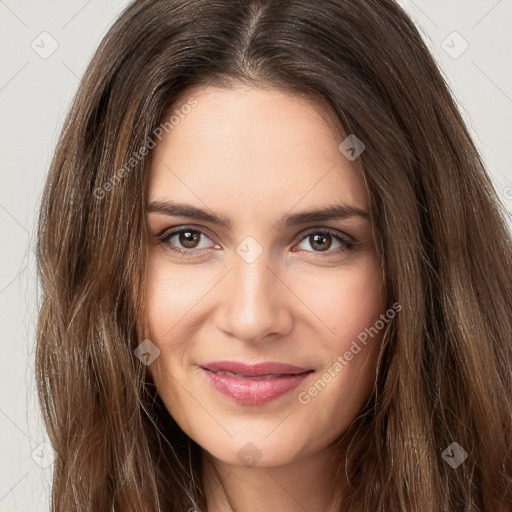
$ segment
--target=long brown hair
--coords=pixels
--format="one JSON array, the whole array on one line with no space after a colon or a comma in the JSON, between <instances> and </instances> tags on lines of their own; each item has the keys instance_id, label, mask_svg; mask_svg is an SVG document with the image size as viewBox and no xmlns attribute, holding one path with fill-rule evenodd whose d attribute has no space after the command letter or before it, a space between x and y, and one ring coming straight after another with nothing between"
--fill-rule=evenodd
<instances>
[{"instance_id":1,"label":"long brown hair","mask_svg":"<svg viewBox=\"0 0 512 512\"><path fill-rule=\"evenodd\" d=\"M37 253L42 296L37 333L36 369L42 413L56 455L52 492L53 512L166 511L206 510L201 482L200 447L183 433L169 415L134 351L139 342L137 323L144 313L145 231L145 193L149 163L159 124L192 86L206 84L228 86L235 81L307 95L325 102L347 134L355 134L367 147L357 161L367 183L376 246L381 259L390 303L403 305L382 341L375 386L341 471L350 485L345 508L384 512L494 511L512 505L512 244L503 208L448 88L413 23L393 0L136 0L127 7L103 39L85 73L63 129L50 168L40 210ZM467 459L455 469L441 456L454 441L467 452Z\"/></svg>"}]
</instances>

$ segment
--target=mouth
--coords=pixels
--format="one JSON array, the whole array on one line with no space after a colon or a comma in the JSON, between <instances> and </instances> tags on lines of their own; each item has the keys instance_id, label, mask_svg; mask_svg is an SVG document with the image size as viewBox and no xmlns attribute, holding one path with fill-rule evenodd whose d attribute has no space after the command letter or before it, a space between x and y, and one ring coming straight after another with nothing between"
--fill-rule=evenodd
<instances>
[{"instance_id":1,"label":"mouth","mask_svg":"<svg viewBox=\"0 0 512 512\"><path fill-rule=\"evenodd\" d=\"M240 379L261 380L266 380L284 377L295 375L299 375L304 372L293 374L266 374L254 376L249 376L237 373L226 371L215 371L206 369L218 375L225 375Z\"/></svg>"},{"instance_id":2,"label":"mouth","mask_svg":"<svg viewBox=\"0 0 512 512\"><path fill-rule=\"evenodd\" d=\"M288 375L296 375L313 370L291 364L275 362L265 362L257 364L253 364L235 361L218 361L206 363L201 368L220 374L232 374L242 378L265 377Z\"/></svg>"},{"instance_id":3,"label":"mouth","mask_svg":"<svg viewBox=\"0 0 512 512\"><path fill-rule=\"evenodd\" d=\"M239 403L249 405L260 405L278 398L294 389L310 375L314 370L287 364L270 362L254 365L236 362L222 361L223 362L208 363L200 366L209 383L216 390L225 396Z\"/></svg>"}]
</instances>

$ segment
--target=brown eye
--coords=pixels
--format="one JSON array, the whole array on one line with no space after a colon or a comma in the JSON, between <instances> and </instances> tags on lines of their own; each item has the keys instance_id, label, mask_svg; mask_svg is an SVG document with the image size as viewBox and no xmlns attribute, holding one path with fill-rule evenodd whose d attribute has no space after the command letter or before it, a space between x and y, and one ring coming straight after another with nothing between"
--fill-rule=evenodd
<instances>
[{"instance_id":1,"label":"brown eye","mask_svg":"<svg viewBox=\"0 0 512 512\"><path fill-rule=\"evenodd\" d=\"M321 253L326 252L329 254L337 253L347 251L352 249L354 245L354 241L342 235L341 233L322 230L312 230L306 233L298 247L307 252ZM299 246L303 244L307 244L309 248Z\"/></svg>"},{"instance_id":2,"label":"brown eye","mask_svg":"<svg viewBox=\"0 0 512 512\"><path fill-rule=\"evenodd\" d=\"M310 244L313 248L319 251L324 251L330 248L332 242L332 238L330 234L314 234L309 236Z\"/></svg>"},{"instance_id":3,"label":"brown eye","mask_svg":"<svg viewBox=\"0 0 512 512\"><path fill-rule=\"evenodd\" d=\"M200 230L188 228L183 228L168 232L159 238L159 242L172 251L184 256L197 254L197 252L214 248L210 238ZM211 244L207 245L209 241Z\"/></svg>"},{"instance_id":4,"label":"brown eye","mask_svg":"<svg viewBox=\"0 0 512 512\"><path fill-rule=\"evenodd\" d=\"M178 240L181 245L185 248L192 249L196 247L200 240L201 235L199 232L190 230L188 231L183 231L178 234Z\"/></svg>"}]
</instances>

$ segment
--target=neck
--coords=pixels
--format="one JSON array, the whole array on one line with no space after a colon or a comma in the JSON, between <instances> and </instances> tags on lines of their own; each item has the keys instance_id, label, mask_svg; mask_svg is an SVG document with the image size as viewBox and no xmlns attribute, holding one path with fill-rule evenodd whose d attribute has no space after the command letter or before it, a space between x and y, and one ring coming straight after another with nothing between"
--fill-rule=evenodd
<instances>
[{"instance_id":1,"label":"neck","mask_svg":"<svg viewBox=\"0 0 512 512\"><path fill-rule=\"evenodd\" d=\"M203 450L203 472L202 476L206 495L208 512L266 512L271 509L284 512L339 512L344 487L346 483L344 478L343 461L339 454L340 450L338 446L293 461L284 465L272 467L253 467L226 464Z\"/></svg>"}]
</instances>

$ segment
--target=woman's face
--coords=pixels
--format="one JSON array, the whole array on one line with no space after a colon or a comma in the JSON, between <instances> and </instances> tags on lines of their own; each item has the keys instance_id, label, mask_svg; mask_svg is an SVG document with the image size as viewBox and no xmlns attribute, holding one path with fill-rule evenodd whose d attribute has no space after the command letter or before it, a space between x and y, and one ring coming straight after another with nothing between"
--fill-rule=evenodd
<instances>
[{"instance_id":1,"label":"woman's face","mask_svg":"<svg viewBox=\"0 0 512 512\"><path fill-rule=\"evenodd\" d=\"M328 113L314 102L281 92L245 87L226 89L205 86L193 90L176 108L175 119L153 151L148 192L149 265L147 273L148 337L161 353L148 367L163 402L183 431L214 456L228 464L278 466L321 451L348 427L372 391L382 326L385 297L380 266L373 244L365 183L354 163L338 147L343 140L329 120ZM311 213L333 208L332 216Z\"/></svg>"}]
</instances>

